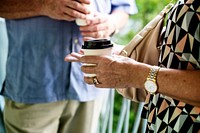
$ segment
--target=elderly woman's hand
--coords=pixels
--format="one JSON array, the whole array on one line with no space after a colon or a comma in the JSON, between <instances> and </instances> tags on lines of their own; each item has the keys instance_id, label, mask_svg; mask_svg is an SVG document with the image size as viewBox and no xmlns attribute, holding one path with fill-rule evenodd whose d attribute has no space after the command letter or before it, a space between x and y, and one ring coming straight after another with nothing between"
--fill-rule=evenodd
<instances>
[{"instance_id":1,"label":"elderly woman's hand","mask_svg":"<svg viewBox=\"0 0 200 133\"><path fill-rule=\"evenodd\" d=\"M78 52L80 53L72 52L72 53L67 55L64 60L67 62L80 62L80 59L83 55L83 51Z\"/></svg>"},{"instance_id":2,"label":"elderly woman's hand","mask_svg":"<svg viewBox=\"0 0 200 133\"><path fill-rule=\"evenodd\" d=\"M80 58L84 55L83 49L82 51L81 49L79 53L73 52L72 53L67 55L64 60L67 62L80 62ZM114 47L112 49L112 54L115 55L119 55L119 54L123 48L124 46L116 44L114 44Z\"/></svg>"},{"instance_id":3,"label":"elderly woman's hand","mask_svg":"<svg viewBox=\"0 0 200 133\"><path fill-rule=\"evenodd\" d=\"M120 56L82 56L79 60L83 63L92 64L96 64L95 66L91 66L83 65L81 69L84 73L91 74L96 74L96 76L95 78L98 80L99 84L96 84L96 87L105 88L113 88L132 87L137 87L137 85L139 85L140 79L135 79L139 77L139 72L134 70L137 68L137 70L142 69L138 65L142 64L129 58ZM90 84L94 84L94 77L87 77L85 75L84 79L86 83Z\"/></svg>"}]
</instances>

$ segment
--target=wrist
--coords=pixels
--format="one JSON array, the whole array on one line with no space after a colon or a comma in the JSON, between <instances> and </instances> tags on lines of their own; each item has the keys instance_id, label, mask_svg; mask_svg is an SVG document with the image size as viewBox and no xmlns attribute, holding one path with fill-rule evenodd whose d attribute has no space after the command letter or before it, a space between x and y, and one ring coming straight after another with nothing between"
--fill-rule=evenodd
<instances>
[{"instance_id":1,"label":"wrist","mask_svg":"<svg viewBox=\"0 0 200 133\"><path fill-rule=\"evenodd\" d=\"M109 35L112 36L118 33L119 31L119 29L116 23L114 21L113 26L114 28L112 29L114 29L112 33Z\"/></svg>"},{"instance_id":2,"label":"wrist","mask_svg":"<svg viewBox=\"0 0 200 133\"><path fill-rule=\"evenodd\" d=\"M112 31L110 35L111 36L112 36L118 33L119 31L119 27L117 23L116 24L117 21L115 16L114 15L110 15L111 31Z\"/></svg>"},{"instance_id":3,"label":"wrist","mask_svg":"<svg viewBox=\"0 0 200 133\"><path fill-rule=\"evenodd\" d=\"M158 73L160 69L160 67L156 66L154 66L149 69L149 73L144 84L144 86L147 92L149 92L151 94L156 94L158 90L157 77Z\"/></svg>"},{"instance_id":4,"label":"wrist","mask_svg":"<svg viewBox=\"0 0 200 133\"><path fill-rule=\"evenodd\" d=\"M50 7L52 11L55 10L55 9L56 8L51 5L52 4L52 0L44 0L40 1L40 3L38 5L38 10L39 14L45 16L49 16L49 9Z\"/></svg>"}]
</instances>

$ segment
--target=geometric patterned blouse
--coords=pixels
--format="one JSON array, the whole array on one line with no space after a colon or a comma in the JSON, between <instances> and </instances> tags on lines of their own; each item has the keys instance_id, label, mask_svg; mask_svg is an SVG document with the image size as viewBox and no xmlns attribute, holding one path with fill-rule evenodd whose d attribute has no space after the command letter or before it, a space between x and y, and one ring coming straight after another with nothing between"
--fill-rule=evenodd
<instances>
[{"instance_id":1,"label":"geometric patterned blouse","mask_svg":"<svg viewBox=\"0 0 200 133\"><path fill-rule=\"evenodd\" d=\"M168 15L167 23L160 54L159 63L161 67L169 68L187 70L185 69L190 69L199 71L200 67L200 0L179 0L175 6L173 7ZM144 106L142 113L142 118L147 119L147 123L146 132L149 133L200 133L200 107L196 107L180 101L170 98L170 97L159 94L152 95L148 94Z\"/></svg>"}]
</instances>

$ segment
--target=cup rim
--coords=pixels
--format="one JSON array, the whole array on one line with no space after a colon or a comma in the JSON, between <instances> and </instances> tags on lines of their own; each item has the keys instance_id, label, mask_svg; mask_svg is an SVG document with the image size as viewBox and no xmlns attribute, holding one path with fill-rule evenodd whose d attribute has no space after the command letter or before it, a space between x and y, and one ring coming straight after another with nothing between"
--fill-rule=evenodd
<instances>
[{"instance_id":1,"label":"cup rim","mask_svg":"<svg viewBox=\"0 0 200 133\"><path fill-rule=\"evenodd\" d=\"M107 39L93 39L95 40L90 40L84 41L84 45L82 45L82 49L101 49L113 47L113 43L112 45L111 40Z\"/></svg>"}]
</instances>

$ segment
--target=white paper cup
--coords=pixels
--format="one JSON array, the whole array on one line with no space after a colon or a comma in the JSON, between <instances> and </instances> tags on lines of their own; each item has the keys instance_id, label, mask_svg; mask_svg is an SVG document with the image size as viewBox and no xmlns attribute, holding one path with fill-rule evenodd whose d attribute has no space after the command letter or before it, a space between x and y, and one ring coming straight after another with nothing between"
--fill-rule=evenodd
<instances>
[{"instance_id":1,"label":"white paper cup","mask_svg":"<svg viewBox=\"0 0 200 133\"><path fill-rule=\"evenodd\" d=\"M93 18L92 9L92 5L88 4L83 4L82 2L82 5L86 7L91 13L87 15L88 19L92 19ZM78 26L86 26L87 24L85 19L76 18L76 20L75 21Z\"/></svg>"},{"instance_id":2,"label":"white paper cup","mask_svg":"<svg viewBox=\"0 0 200 133\"><path fill-rule=\"evenodd\" d=\"M84 55L92 55L96 56L103 55L111 55L112 50L113 46L113 45L109 39L96 39L98 40L93 40L85 41L83 46L82 47L83 52L84 50ZM95 74L85 74L86 76L90 77L94 77L97 75ZM82 64L85 65L90 66L94 66L97 64Z\"/></svg>"}]
</instances>

